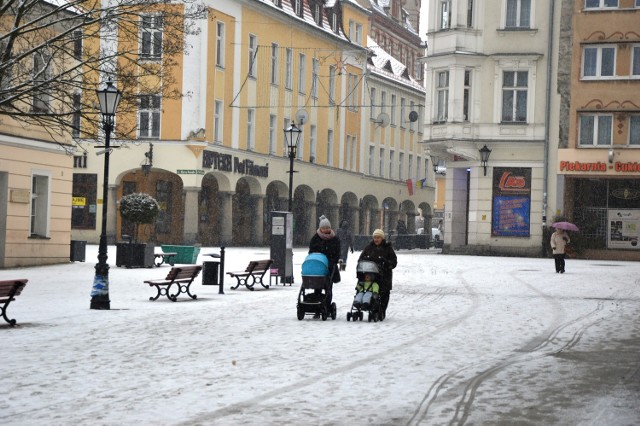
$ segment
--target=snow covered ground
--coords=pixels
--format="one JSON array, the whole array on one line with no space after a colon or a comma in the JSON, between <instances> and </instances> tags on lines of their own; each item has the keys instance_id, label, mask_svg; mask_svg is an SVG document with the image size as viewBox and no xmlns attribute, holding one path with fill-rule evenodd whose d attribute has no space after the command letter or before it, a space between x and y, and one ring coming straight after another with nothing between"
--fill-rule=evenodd
<instances>
[{"instance_id":1,"label":"snow covered ground","mask_svg":"<svg viewBox=\"0 0 640 426\"><path fill-rule=\"evenodd\" d=\"M176 304L164 298L149 302L155 290L143 284L144 279L163 278L170 266L150 269L115 268L115 247L109 247L111 311L89 310L97 246L87 246L87 262L0 271L0 279L29 278L23 294L9 307L9 317L19 321L15 329L0 323L2 366L0 401L1 425L155 425L198 424L235 425L380 424L387 425L430 424L552 424L631 425L640 423L640 263L629 262L568 260L566 274L555 274L552 259L450 256L422 250L400 251L388 315L384 323L346 322L354 291L357 252L351 255L342 283L334 285L334 300L338 306L338 320L298 319L295 310L305 250L294 249L294 286L230 290L227 276L225 294L219 296L217 287L193 285L196 301L182 295ZM269 248L227 248L227 271L243 269L248 260L269 257ZM204 247L200 253L218 252Z\"/></svg>"}]
</instances>

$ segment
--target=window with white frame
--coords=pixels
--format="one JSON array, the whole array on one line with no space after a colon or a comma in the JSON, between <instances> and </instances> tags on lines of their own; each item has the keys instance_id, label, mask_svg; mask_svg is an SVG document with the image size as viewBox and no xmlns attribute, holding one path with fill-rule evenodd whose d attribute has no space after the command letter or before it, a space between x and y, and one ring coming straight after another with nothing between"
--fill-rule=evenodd
<instances>
[{"instance_id":1,"label":"window with white frame","mask_svg":"<svg viewBox=\"0 0 640 426\"><path fill-rule=\"evenodd\" d=\"M369 152L368 171L369 175L374 175L375 171L374 169L375 165L375 146L370 144L369 148Z\"/></svg>"},{"instance_id":2,"label":"window with white frame","mask_svg":"<svg viewBox=\"0 0 640 426\"><path fill-rule=\"evenodd\" d=\"M316 163L317 161L317 154L316 150L317 140L317 129L316 125L310 125L309 133L310 139L310 145L309 162L312 163Z\"/></svg>"},{"instance_id":3,"label":"window with white frame","mask_svg":"<svg viewBox=\"0 0 640 426\"><path fill-rule=\"evenodd\" d=\"M473 7L474 1L472 0L467 0L467 27L472 29L473 25Z\"/></svg>"},{"instance_id":4,"label":"window with white frame","mask_svg":"<svg viewBox=\"0 0 640 426\"><path fill-rule=\"evenodd\" d=\"M255 150L255 110L251 108L247 110L247 149L251 151Z\"/></svg>"},{"instance_id":5,"label":"window with white frame","mask_svg":"<svg viewBox=\"0 0 640 426\"><path fill-rule=\"evenodd\" d=\"M297 16L302 17L303 15L303 5L302 0L293 0L293 6L294 12Z\"/></svg>"},{"instance_id":6,"label":"window with white frame","mask_svg":"<svg viewBox=\"0 0 640 426\"><path fill-rule=\"evenodd\" d=\"M394 150L390 150L389 157L389 179L394 179L395 177L395 152Z\"/></svg>"},{"instance_id":7,"label":"window with white frame","mask_svg":"<svg viewBox=\"0 0 640 426\"><path fill-rule=\"evenodd\" d=\"M214 104L214 118L213 139L214 143L218 144L222 144L223 132L223 101L215 99Z\"/></svg>"},{"instance_id":8,"label":"window with white frame","mask_svg":"<svg viewBox=\"0 0 640 426\"><path fill-rule=\"evenodd\" d=\"M332 105L336 104L335 103L336 80L336 67L332 65L329 68L329 102Z\"/></svg>"},{"instance_id":9,"label":"window with white frame","mask_svg":"<svg viewBox=\"0 0 640 426\"><path fill-rule=\"evenodd\" d=\"M33 94L33 101L32 108L33 112L44 112L48 111L50 103L49 81L51 77L51 57L47 50L42 49L34 53L33 58L33 75L34 89L32 90Z\"/></svg>"},{"instance_id":10,"label":"window with white frame","mask_svg":"<svg viewBox=\"0 0 640 426\"><path fill-rule=\"evenodd\" d=\"M286 48L285 54L286 58L285 71L285 88L292 91L293 71L293 52L292 48Z\"/></svg>"},{"instance_id":11,"label":"window with white frame","mask_svg":"<svg viewBox=\"0 0 640 426\"><path fill-rule=\"evenodd\" d=\"M582 77L585 78L614 77L615 73L616 49L615 45L598 45L596 46L587 46L583 47Z\"/></svg>"},{"instance_id":12,"label":"window with white frame","mask_svg":"<svg viewBox=\"0 0 640 426\"><path fill-rule=\"evenodd\" d=\"M163 22L163 15L143 15L141 18L140 35L141 39L140 50L140 58L149 60L158 59L162 57Z\"/></svg>"},{"instance_id":13,"label":"window with white frame","mask_svg":"<svg viewBox=\"0 0 640 426\"><path fill-rule=\"evenodd\" d=\"M160 95L139 95L139 110L138 114L139 118L139 138L158 138L160 135L161 103L161 99Z\"/></svg>"},{"instance_id":14,"label":"window with white frame","mask_svg":"<svg viewBox=\"0 0 640 426\"><path fill-rule=\"evenodd\" d=\"M306 84L306 55L301 53L299 56L299 62L298 85L298 92L302 94L307 93L305 92Z\"/></svg>"},{"instance_id":15,"label":"window with white frame","mask_svg":"<svg viewBox=\"0 0 640 426\"><path fill-rule=\"evenodd\" d=\"M48 237L48 232L49 212L50 176L43 174L32 174L31 200L30 221L30 236Z\"/></svg>"},{"instance_id":16,"label":"window with white frame","mask_svg":"<svg viewBox=\"0 0 640 426\"><path fill-rule=\"evenodd\" d=\"M531 0L506 0L506 13L505 28L529 28L531 21Z\"/></svg>"},{"instance_id":17,"label":"window with white frame","mask_svg":"<svg viewBox=\"0 0 640 426\"><path fill-rule=\"evenodd\" d=\"M617 8L619 5L619 0L585 0L585 9L589 9L610 8ZM637 7L640 1L636 0L636 5Z\"/></svg>"},{"instance_id":18,"label":"window with white frame","mask_svg":"<svg viewBox=\"0 0 640 426\"><path fill-rule=\"evenodd\" d=\"M357 97L357 74L348 73L348 108L353 111L357 110L357 105L356 101Z\"/></svg>"},{"instance_id":19,"label":"window with white frame","mask_svg":"<svg viewBox=\"0 0 640 426\"><path fill-rule=\"evenodd\" d=\"M334 33L338 33L339 32L338 17L337 12L336 14L335 10L332 10L331 13L331 26L332 30Z\"/></svg>"},{"instance_id":20,"label":"window with white frame","mask_svg":"<svg viewBox=\"0 0 640 426\"><path fill-rule=\"evenodd\" d=\"M465 70L464 75L464 81L463 104L463 121L470 121L469 113L470 109L471 82L471 70Z\"/></svg>"},{"instance_id":21,"label":"window with white frame","mask_svg":"<svg viewBox=\"0 0 640 426\"><path fill-rule=\"evenodd\" d=\"M443 30L444 29L449 29L451 26L451 0L440 0L439 5L439 29Z\"/></svg>"},{"instance_id":22,"label":"window with white frame","mask_svg":"<svg viewBox=\"0 0 640 426\"><path fill-rule=\"evenodd\" d=\"M72 96L73 108L72 123L72 137L76 138L80 137L81 123L81 119L82 105L81 101L82 97L80 93L74 93Z\"/></svg>"},{"instance_id":23,"label":"window with white frame","mask_svg":"<svg viewBox=\"0 0 640 426\"><path fill-rule=\"evenodd\" d=\"M318 95L318 90L319 68L319 61L317 58L313 58L312 61L312 80L311 95L312 97L317 99Z\"/></svg>"},{"instance_id":24,"label":"window with white frame","mask_svg":"<svg viewBox=\"0 0 640 426\"><path fill-rule=\"evenodd\" d=\"M398 165L398 179L400 180L404 180L403 170L404 160L404 153L400 152L399 154Z\"/></svg>"},{"instance_id":25,"label":"window with white frame","mask_svg":"<svg viewBox=\"0 0 640 426\"><path fill-rule=\"evenodd\" d=\"M579 146L608 146L612 144L612 128L613 116L610 114L580 114L579 141Z\"/></svg>"},{"instance_id":26,"label":"window with white frame","mask_svg":"<svg viewBox=\"0 0 640 426\"><path fill-rule=\"evenodd\" d=\"M638 45L633 47L632 56L632 68L631 66L632 71L631 74L634 76L640 76L640 45Z\"/></svg>"},{"instance_id":27,"label":"window with white frame","mask_svg":"<svg viewBox=\"0 0 640 426\"><path fill-rule=\"evenodd\" d=\"M421 156L417 156L417 171L416 169L417 175L417 180L418 180L422 179L423 173L423 169L422 165L423 165Z\"/></svg>"},{"instance_id":28,"label":"window with white frame","mask_svg":"<svg viewBox=\"0 0 640 426\"><path fill-rule=\"evenodd\" d=\"M363 28L361 24L356 22L350 19L349 24L349 39L354 43L358 45L362 45L362 34Z\"/></svg>"},{"instance_id":29,"label":"window with white frame","mask_svg":"<svg viewBox=\"0 0 640 426\"><path fill-rule=\"evenodd\" d=\"M271 48L271 85L279 85L279 45L276 43L272 43Z\"/></svg>"},{"instance_id":30,"label":"window with white frame","mask_svg":"<svg viewBox=\"0 0 640 426\"><path fill-rule=\"evenodd\" d=\"M333 129L328 129L327 136L327 165L329 166L333 166L334 146L334 133Z\"/></svg>"},{"instance_id":31,"label":"window with white frame","mask_svg":"<svg viewBox=\"0 0 640 426\"><path fill-rule=\"evenodd\" d=\"M73 31L72 37L73 43L73 57L78 60L82 60L83 50L83 31L79 30L75 30L77 31Z\"/></svg>"},{"instance_id":32,"label":"window with white frame","mask_svg":"<svg viewBox=\"0 0 640 426\"><path fill-rule=\"evenodd\" d=\"M376 116L375 106L376 98L376 88L372 87L370 89L370 118L375 120Z\"/></svg>"},{"instance_id":33,"label":"window with white frame","mask_svg":"<svg viewBox=\"0 0 640 426\"><path fill-rule=\"evenodd\" d=\"M216 27L216 66L221 68L225 65L224 61L225 53L225 24L218 21Z\"/></svg>"},{"instance_id":34,"label":"window with white frame","mask_svg":"<svg viewBox=\"0 0 640 426\"><path fill-rule=\"evenodd\" d=\"M640 146L640 114L635 114L630 116L629 123L629 139L628 144L635 146Z\"/></svg>"},{"instance_id":35,"label":"window with white frame","mask_svg":"<svg viewBox=\"0 0 640 426\"><path fill-rule=\"evenodd\" d=\"M402 119L402 117L405 117L406 109L406 101L404 97L401 97L400 106L400 118L401 116L400 123L400 127L403 128L405 127L405 120Z\"/></svg>"},{"instance_id":36,"label":"window with white frame","mask_svg":"<svg viewBox=\"0 0 640 426\"><path fill-rule=\"evenodd\" d=\"M409 154L408 159L408 178L413 178L413 155L411 154Z\"/></svg>"},{"instance_id":37,"label":"window with white frame","mask_svg":"<svg viewBox=\"0 0 640 426\"><path fill-rule=\"evenodd\" d=\"M390 124L394 127L397 123L396 118L397 106L396 108L397 96L394 94L391 95L390 114Z\"/></svg>"},{"instance_id":38,"label":"window with white frame","mask_svg":"<svg viewBox=\"0 0 640 426\"><path fill-rule=\"evenodd\" d=\"M384 148L380 148L379 153L379 169L378 173L380 177L384 177L384 164L385 150Z\"/></svg>"},{"instance_id":39,"label":"window with white frame","mask_svg":"<svg viewBox=\"0 0 640 426\"><path fill-rule=\"evenodd\" d=\"M256 78L257 64L257 52L258 48L257 43L257 36L250 33L249 38L249 44L248 49L249 58L248 56L249 64L249 71L248 75L252 78Z\"/></svg>"},{"instance_id":40,"label":"window with white frame","mask_svg":"<svg viewBox=\"0 0 640 426\"><path fill-rule=\"evenodd\" d=\"M503 71L502 98L502 113L501 122L512 122L525 123L527 120L527 106L528 84L528 71Z\"/></svg>"},{"instance_id":41,"label":"window with white frame","mask_svg":"<svg viewBox=\"0 0 640 426\"><path fill-rule=\"evenodd\" d=\"M409 120L409 128L411 132L415 131L415 122L411 120ZM415 105L414 101L411 101L410 104L410 113L414 111L415 111Z\"/></svg>"},{"instance_id":42,"label":"window with white frame","mask_svg":"<svg viewBox=\"0 0 640 426\"><path fill-rule=\"evenodd\" d=\"M288 129L291 125L291 121L289 118L285 118L284 121L283 129ZM287 157L288 155L288 148L285 140L285 143L283 143L283 156Z\"/></svg>"},{"instance_id":43,"label":"window with white frame","mask_svg":"<svg viewBox=\"0 0 640 426\"><path fill-rule=\"evenodd\" d=\"M386 113L386 93L385 91L381 91L380 110L382 112Z\"/></svg>"},{"instance_id":44,"label":"window with white frame","mask_svg":"<svg viewBox=\"0 0 640 426\"><path fill-rule=\"evenodd\" d=\"M269 154L276 154L277 138L278 131L277 126L277 115L273 114L270 114L269 121Z\"/></svg>"},{"instance_id":45,"label":"window with white frame","mask_svg":"<svg viewBox=\"0 0 640 426\"><path fill-rule=\"evenodd\" d=\"M436 112L435 123L443 123L447 121L448 117L449 84L449 71L441 71L436 73Z\"/></svg>"},{"instance_id":46,"label":"window with white frame","mask_svg":"<svg viewBox=\"0 0 640 426\"><path fill-rule=\"evenodd\" d=\"M320 3L316 2L313 7L313 11L314 21L317 25L321 26L322 24L322 9Z\"/></svg>"}]
</instances>

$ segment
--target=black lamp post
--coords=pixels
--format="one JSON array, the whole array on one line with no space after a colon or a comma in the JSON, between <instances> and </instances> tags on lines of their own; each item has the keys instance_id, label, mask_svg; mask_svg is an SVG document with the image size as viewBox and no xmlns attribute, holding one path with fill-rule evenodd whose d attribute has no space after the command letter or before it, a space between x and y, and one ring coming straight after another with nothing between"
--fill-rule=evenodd
<instances>
[{"instance_id":1,"label":"black lamp post","mask_svg":"<svg viewBox=\"0 0 640 426\"><path fill-rule=\"evenodd\" d=\"M431 156L431 160L434 173L438 173L439 160L438 157L434 156Z\"/></svg>"},{"instance_id":2,"label":"black lamp post","mask_svg":"<svg viewBox=\"0 0 640 426\"><path fill-rule=\"evenodd\" d=\"M481 165L483 166L484 170L484 176L486 176L488 159L492 151L485 145L479 150L481 161Z\"/></svg>"},{"instance_id":3,"label":"black lamp post","mask_svg":"<svg viewBox=\"0 0 640 426\"><path fill-rule=\"evenodd\" d=\"M288 211L292 213L293 191L293 172L294 174L293 166L299 141L302 131L302 130L297 127L293 121L290 127L284 130L285 140L288 150L288 156L290 160L289 179Z\"/></svg>"},{"instance_id":4,"label":"black lamp post","mask_svg":"<svg viewBox=\"0 0 640 426\"><path fill-rule=\"evenodd\" d=\"M102 125L105 135L104 156L105 154L103 177L103 193L102 214L101 231L98 256L98 262L95 267L95 274L93 286L91 294L91 301L90 308L95 309L106 310L110 309L109 290L109 266L107 262L107 238L106 234L107 230L108 194L109 168L109 159L112 149L110 145L110 139L114 126L114 119L116 110L121 98L122 94L113 84L111 81L107 81L105 89L95 91L98 97L102 119Z\"/></svg>"}]
</instances>

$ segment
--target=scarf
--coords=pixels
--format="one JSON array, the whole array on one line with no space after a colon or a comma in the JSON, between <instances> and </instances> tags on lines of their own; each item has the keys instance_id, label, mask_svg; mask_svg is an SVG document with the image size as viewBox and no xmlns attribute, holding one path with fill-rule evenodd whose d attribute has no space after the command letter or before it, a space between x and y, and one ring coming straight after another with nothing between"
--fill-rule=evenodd
<instances>
[{"instance_id":1,"label":"scarf","mask_svg":"<svg viewBox=\"0 0 640 426\"><path fill-rule=\"evenodd\" d=\"M331 231L329 234L322 233L320 229L317 230L317 234L321 239L325 240L329 240L335 237L336 234L332 228Z\"/></svg>"}]
</instances>

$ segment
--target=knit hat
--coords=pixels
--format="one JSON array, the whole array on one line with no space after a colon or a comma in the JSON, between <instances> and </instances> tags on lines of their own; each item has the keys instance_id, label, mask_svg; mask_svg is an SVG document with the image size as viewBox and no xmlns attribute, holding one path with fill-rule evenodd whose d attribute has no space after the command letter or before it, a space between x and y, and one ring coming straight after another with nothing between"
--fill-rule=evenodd
<instances>
[{"instance_id":1,"label":"knit hat","mask_svg":"<svg viewBox=\"0 0 640 426\"><path fill-rule=\"evenodd\" d=\"M373 236L379 236L383 238L384 240L385 236L384 231L381 229L377 229L373 232Z\"/></svg>"},{"instance_id":2,"label":"knit hat","mask_svg":"<svg viewBox=\"0 0 640 426\"><path fill-rule=\"evenodd\" d=\"M331 228L331 224L329 220L323 215L320 217L319 228Z\"/></svg>"}]
</instances>

